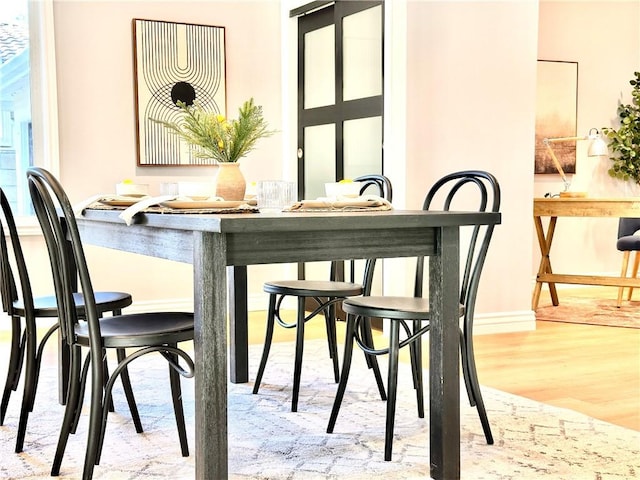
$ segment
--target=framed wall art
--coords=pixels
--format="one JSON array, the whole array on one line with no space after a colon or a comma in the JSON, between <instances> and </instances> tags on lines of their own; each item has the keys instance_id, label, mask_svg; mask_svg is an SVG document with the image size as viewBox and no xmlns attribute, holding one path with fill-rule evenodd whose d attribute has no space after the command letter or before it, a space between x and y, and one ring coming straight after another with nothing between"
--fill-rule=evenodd
<instances>
[{"instance_id":1,"label":"framed wall art","mask_svg":"<svg viewBox=\"0 0 640 480\"><path fill-rule=\"evenodd\" d=\"M142 166L191 166L214 165L216 161L192 156L189 147L176 135L169 132L167 128L150 119L171 122L179 121L181 115L176 103L181 100L190 106L195 101L207 110L226 115L225 42L225 28L220 27L138 19L133 19L134 65L137 137L137 165Z\"/></svg>"},{"instance_id":2,"label":"framed wall art","mask_svg":"<svg viewBox=\"0 0 640 480\"><path fill-rule=\"evenodd\" d=\"M536 109L535 142L535 174L558 174L557 170L543 143L543 138L571 137L576 136L577 124L577 101L578 67L578 62L537 60L537 86ZM576 173L576 145L575 141L553 143L553 149L565 173Z\"/></svg>"}]
</instances>

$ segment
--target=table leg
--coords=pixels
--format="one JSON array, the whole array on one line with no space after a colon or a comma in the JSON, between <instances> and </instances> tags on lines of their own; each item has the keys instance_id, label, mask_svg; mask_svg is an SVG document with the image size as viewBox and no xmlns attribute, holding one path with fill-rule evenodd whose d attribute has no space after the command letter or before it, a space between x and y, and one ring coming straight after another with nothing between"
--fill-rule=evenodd
<instances>
[{"instance_id":1,"label":"table leg","mask_svg":"<svg viewBox=\"0 0 640 480\"><path fill-rule=\"evenodd\" d=\"M199 480L222 479L228 478L227 392L227 371L226 264L227 251L226 246L226 235L207 232L194 232L193 263L194 267L195 359L195 478Z\"/></svg>"},{"instance_id":2,"label":"table leg","mask_svg":"<svg viewBox=\"0 0 640 480\"><path fill-rule=\"evenodd\" d=\"M429 257L429 288L430 308L432 313L429 338L430 426L430 476L436 480L452 480L460 478L460 409L459 360L459 227L441 228L440 239L436 239L441 251L439 255Z\"/></svg>"},{"instance_id":3,"label":"table leg","mask_svg":"<svg viewBox=\"0 0 640 480\"><path fill-rule=\"evenodd\" d=\"M556 225L557 217L551 217L549 223L546 236L542 224L541 217L534 215L534 223L535 227L541 254L540 263L532 300L532 309L536 310L538 306L542 285L543 281L539 280L541 274L547 273L552 274L552 269L549 256ZM553 305L557 306L559 303L556 286L554 282L548 282L547 281Z\"/></svg>"},{"instance_id":4,"label":"table leg","mask_svg":"<svg viewBox=\"0 0 640 480\"><path fill-rule=\"evenodd\" d=\"M230 379L232 383L247 383L249 378L248 369L248 319L247 296L247 266L234 266L232 267L227 267L228 281L228 292L230 309L229 314L230 343L229 347Z\"/></svg>"}]
</instances>

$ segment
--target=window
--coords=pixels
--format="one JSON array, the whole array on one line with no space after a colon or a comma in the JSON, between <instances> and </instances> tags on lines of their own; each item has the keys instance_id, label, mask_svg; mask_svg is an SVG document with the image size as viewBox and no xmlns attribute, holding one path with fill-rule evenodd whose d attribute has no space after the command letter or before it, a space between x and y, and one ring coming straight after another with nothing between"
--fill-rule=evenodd
<instances>
[{"instance_id":1,"label":"window","mask_svg":"<svg viewBox=\"0 0 640 480\"><path fill-rule=\"evenodd\" d=\"M53 27L53 0L8 0L0 12L0 183L11 203L19 225L34 224L33 219L27 221L21 217L32 216L32 210L26 180L26 169L32 165L40 165L57 174L58 169L56 105L55 96L55 65Z\"/></svg>"}]
</instances>

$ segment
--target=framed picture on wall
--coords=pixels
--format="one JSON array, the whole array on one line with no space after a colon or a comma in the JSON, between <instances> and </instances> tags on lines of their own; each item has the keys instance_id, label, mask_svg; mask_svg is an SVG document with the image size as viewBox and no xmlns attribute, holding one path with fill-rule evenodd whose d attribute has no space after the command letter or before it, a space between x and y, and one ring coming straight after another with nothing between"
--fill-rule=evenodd
<instances>
[{"instance_id":1,"label":"framed picture on wall","mask_svg":"<svg viewBox=\"0 0 640 480\"><path fill-rule=\"evenodd\" d=\"M226 115L225 34L224 27L209 26L139 19L133 19L135 108L137 132L137 165L142 166L191 166L214 165L216 161L192 156L188 147L177 135L170 133L166 127L152 120L175 122L180 120L182 114L176 102L181 101L189 105L196 101L207 110Z\"/></svg>"},{"instance_id":2,"label":"framed picture on wall","mask_svg":"<svg viewBox=\"0 0 640 480\"><path fill-rule=\"evenodd\" d=\"M544 138L572 137L576 136L577 126L577 102L578 62L538 60L537 65L537 86L536 109L535 142L535 174L558 174L557 170L543 143ZM552 147L565 173L576 173L576 141L555 143Z\"/></svg>"}]
</instances>

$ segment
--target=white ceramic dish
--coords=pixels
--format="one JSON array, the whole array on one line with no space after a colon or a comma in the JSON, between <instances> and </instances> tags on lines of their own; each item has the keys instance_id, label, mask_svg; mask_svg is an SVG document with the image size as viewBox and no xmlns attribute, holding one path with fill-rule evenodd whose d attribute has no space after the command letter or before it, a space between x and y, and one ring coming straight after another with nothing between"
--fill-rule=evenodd
<instances>
[{"instance_id":1,"label":"white ceramic dish","mask_svg":"<svg viewBox=\"0 0 640 480\"><path fill-rule=\"evenodd\" d=\"M111 206L123 206L127 207L133 205L139 201L149 196L142 194L138 194L136 195L119 195L111 197L106 197L99 200L99 204L100 203Z\"/></svg>"}]
</instances>

